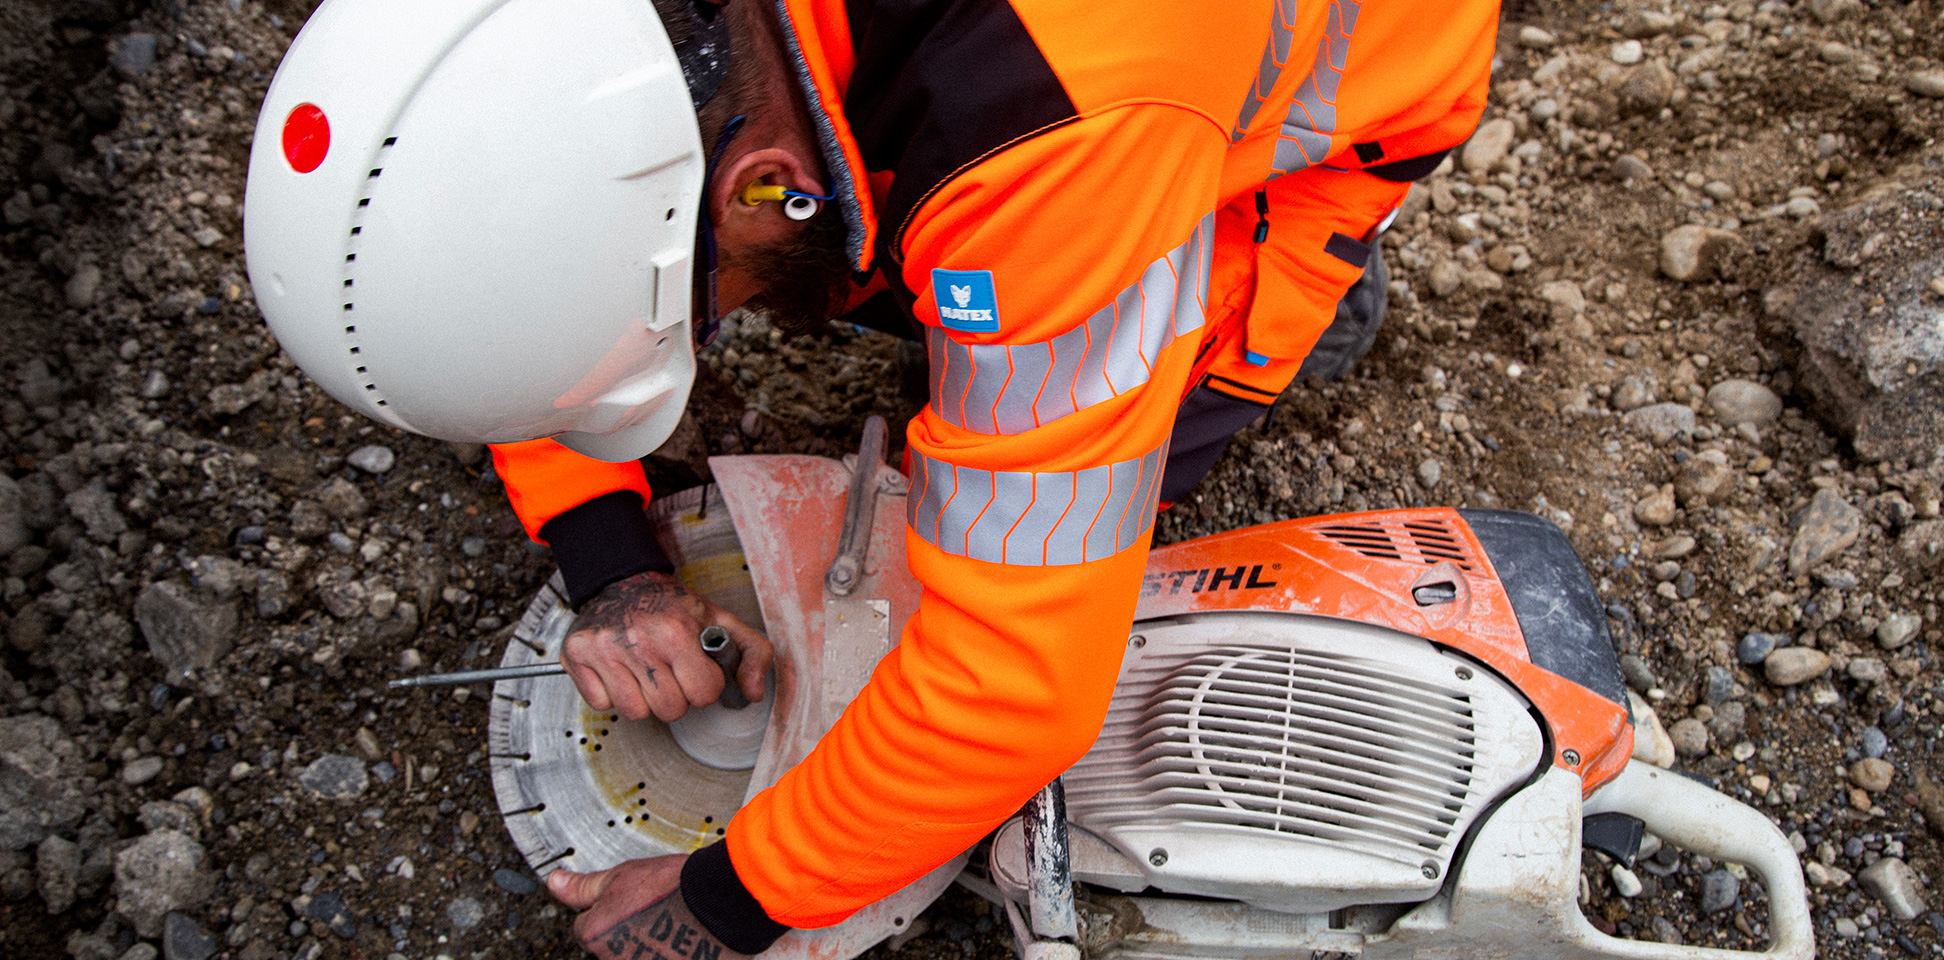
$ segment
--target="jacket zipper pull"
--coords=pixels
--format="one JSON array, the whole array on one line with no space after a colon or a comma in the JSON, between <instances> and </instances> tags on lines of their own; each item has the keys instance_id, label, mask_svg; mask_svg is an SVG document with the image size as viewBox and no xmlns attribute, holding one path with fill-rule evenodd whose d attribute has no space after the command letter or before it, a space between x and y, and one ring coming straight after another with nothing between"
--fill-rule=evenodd
<instances>
[{"instance_id":1,"label":"jacket zipper pull","mask_svg":"<svg viewBox=\"0 0 1944 960\"><path fill-rule=\"evenodd\" d=\"M1253 233L1253 243L1258 244L1265 242L1269 231L1269 223L1267 218L1268 208L1268 202L1265 190L1260 189L1255 192L1255 204L1258 220Z\"/></svg>"}]
</instances>

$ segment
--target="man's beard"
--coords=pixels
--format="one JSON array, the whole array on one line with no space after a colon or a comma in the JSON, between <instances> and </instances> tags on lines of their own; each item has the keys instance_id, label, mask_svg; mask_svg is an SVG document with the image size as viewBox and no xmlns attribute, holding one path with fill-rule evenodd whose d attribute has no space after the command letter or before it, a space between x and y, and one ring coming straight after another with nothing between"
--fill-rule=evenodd
<instances>
[{"instance_id":1,"label":"man's beard","mask_svg":"<svg viewBox=\"0 0 1944 960\"><path fill-rule=\"evenodd\" d=\"M797 237L736 253L723 251L722 265L736 267L756 279L760 291L749 299L746 306L767 313L771 324L793 338L809 333L824 325L845 302L853 267L847 254L847 230L841 211L833 204L826 204Z\"/></svg>"}]
</instances>

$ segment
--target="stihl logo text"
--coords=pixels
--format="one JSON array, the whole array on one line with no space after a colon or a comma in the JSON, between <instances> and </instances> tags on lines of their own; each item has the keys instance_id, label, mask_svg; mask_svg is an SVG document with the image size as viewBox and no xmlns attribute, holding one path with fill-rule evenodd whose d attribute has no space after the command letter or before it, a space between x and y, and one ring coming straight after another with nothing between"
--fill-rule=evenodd
<instances>
[{"instance_id":1,"label":"stihl logo text","mask_svg":"<svg viewBox=\"0 0 1944 960\"><path fill-rule=\"evenodd\" d=\"M1263 579L1264 564L1257 564L1252 566L1220 567L1147 574L1144 578L1142 596L1173 595L1185 592L1198 593L1226 590L1262 589L1278 586L1276 581Z\"/></svg>"}]
</instances>

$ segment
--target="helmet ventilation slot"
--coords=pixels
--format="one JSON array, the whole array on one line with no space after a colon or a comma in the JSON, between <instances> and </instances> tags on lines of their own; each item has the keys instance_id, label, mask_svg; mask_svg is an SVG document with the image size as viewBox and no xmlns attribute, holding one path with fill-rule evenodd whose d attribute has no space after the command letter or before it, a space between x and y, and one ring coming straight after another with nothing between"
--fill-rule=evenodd
<instances>
[{"instance_id":1,"label":"helmet ventilation slot","mask_svg":"<svg viewBox=\"0 0 1944 960\"><path fill-rule=\"evenodd\" d=\"M397 141L397 137L386 137L380 146L379 163L370 168L366 181L365 194L357 199L352 211L353 222L348 231L346 242L349 248L344 256L345 270L342 286L347 298L342 304L343 313L349 314L355 311L355 300L349 299L355 286L355 278L352 274L357 260L357 246L361 241L364 227L363 218L371 205L373 184L382 174L384 155ZM350 363L355 380L376 406L385 407L389 403L371 375L367 364L351 359ZM345 325L347 358L361 358L362 347L358 340L358 329L356 325Z\"/></svg>"}]
</instances>

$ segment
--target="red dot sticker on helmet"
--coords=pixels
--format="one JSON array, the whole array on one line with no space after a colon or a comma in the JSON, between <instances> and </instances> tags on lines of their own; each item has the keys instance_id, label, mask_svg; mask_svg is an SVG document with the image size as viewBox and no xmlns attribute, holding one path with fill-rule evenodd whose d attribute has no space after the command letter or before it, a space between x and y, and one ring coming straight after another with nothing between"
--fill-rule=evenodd
<instances>
[{"instance_id":1,"label":"red dot sticker on helmet","mask_svg":"<svg viewBox=\"0 0 1944 960\"><path fill-rule=\"evenodd\" d=\"M330 132L328 120L321 108L309 103L302 103L293 109L287 117L282 132L282 146L284 154L292 169L301 174L314 171L324 160L330 145Z\"/></svg>"}]
</instances>

